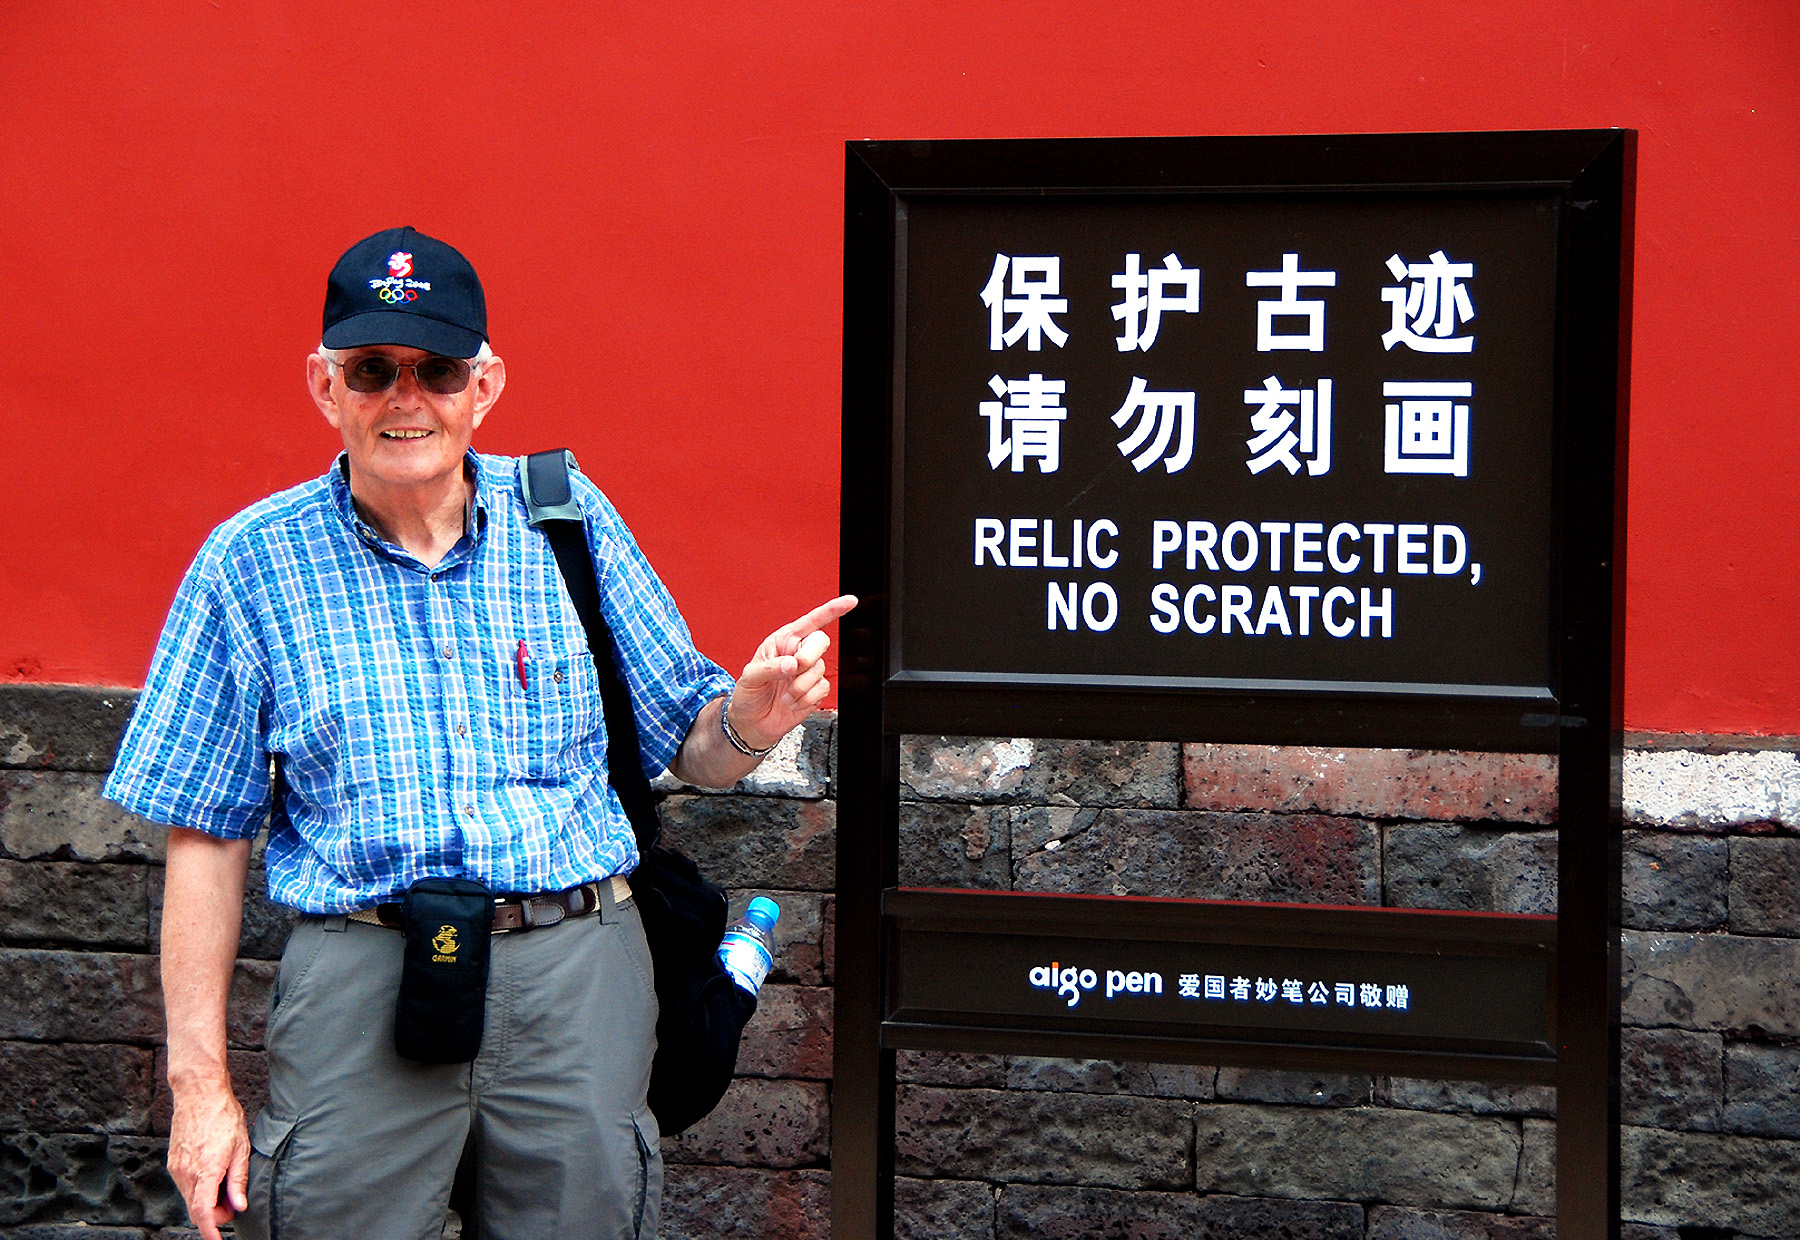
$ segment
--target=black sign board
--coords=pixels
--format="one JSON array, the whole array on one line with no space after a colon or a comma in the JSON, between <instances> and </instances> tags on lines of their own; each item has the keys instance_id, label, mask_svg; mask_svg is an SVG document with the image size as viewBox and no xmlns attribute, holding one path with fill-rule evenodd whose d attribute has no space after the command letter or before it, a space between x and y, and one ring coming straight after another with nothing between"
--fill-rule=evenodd
<instances>
[{"instance_id":1,"label":"black sign board","mask_svg":"<svg viewBox=\"0 0 1800 1240\"><path fill-rule=\"evenodd\" d=\"M887 1045L917 1049L1058 1049L1078 1040L1088 1055L1167 1062L1267 1061L1271 1052L1306 1050L1305 1062L1356 1070L1377 1047L1394 1062L1414 1054L1422 1065L1461 1055L1514 1060L1513 1080L1551 1080L1555 918L1534 916L1486 916L1418 911L1342 909L1182 900L1047 897L1027 894L894 890L884 900L888 963L883 1028Z\"/></svg>"},{"instance_id":2,"label":"black sign board","mask_svg":"<svg viewBox=\"0 0 1800 1240\"><path fill-rule=\"evenodd\" d=\"M1558 1087L1558 1235L1586 1239L1616 1233L1618 1210L1618 927L1626 370L1635 135L1621 131L1426 135L851 143L847 152L842 585L864 600L842 631L832 1232L879 1238L892 1234L894 1052L908 1048L1094 1056L1552 1082ZM1123 898L898 889L899 746L901 733L1076 737L1543 752L1559 756L1559 911L1555 919Z\"/></svg>"}]
</instances>

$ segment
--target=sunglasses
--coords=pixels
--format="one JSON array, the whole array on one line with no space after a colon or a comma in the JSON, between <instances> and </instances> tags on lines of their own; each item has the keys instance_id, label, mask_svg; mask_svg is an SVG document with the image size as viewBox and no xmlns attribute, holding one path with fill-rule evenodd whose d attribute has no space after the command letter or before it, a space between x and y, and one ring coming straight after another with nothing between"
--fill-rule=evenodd
<instances>
[{"instance_id":1,"label":"sunglasses","mask_svg":"<svg viewBox=\"0 0 1800 1240\"><path fill-rule=\"evenodd\" d=\"M352 391L368 394L385 392L397 382L401 370L411 369L418 386L426 392L439 395L453 395L466 390L473 371L470 361L457 358L434 355L410 364L399 363L383 355L371 353L348 363L326 358L343 371L346 386Z\"/></svg>"}]
</instances>

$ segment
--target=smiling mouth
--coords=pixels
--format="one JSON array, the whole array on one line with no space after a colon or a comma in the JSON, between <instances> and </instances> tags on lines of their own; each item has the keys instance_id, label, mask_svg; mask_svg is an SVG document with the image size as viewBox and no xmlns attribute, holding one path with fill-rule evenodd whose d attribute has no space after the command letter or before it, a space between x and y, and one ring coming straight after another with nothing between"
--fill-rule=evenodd
<instances>
[{"instance_id":1,"label":"smiling mouth","mask_svg":"<svg viewBox=\"0 0 1800 1240\"><path fill-rule=\"evenodd\" d=\"M418 440L427 437L432 433L428 430L392 430L380 432L383 438L397 440Z\"/></svg>"}]
</instances>

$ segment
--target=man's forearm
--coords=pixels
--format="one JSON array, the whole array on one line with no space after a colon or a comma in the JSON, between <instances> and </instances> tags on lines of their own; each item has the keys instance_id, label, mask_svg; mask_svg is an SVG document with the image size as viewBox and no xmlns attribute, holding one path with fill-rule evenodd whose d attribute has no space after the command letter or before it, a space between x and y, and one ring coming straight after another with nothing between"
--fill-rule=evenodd
<instances>
[{"instance_id":1,"label":"man's forearm","mask_svg":"<svg viewBox=\"0 0 1800 1240\"><path fill-rule=\"evenodd\" d=\"M761 760L738 752L727 740L721 725L720 713L727 698L716 698L703 707L670 765L670 772L683 782L701 787L724 788L731 786L755 769Z\"/></svg>"},{"instance_id":2,"label":"man's forearm","mask_svg":"<svg viewBox=\"0 0 1800 1240\"><path fill-rule=\"evenodd\" d=\"M196 831L176 828L169 835L161 939L161 973L167 1023L169 1077L172 1092L179 1096L187 1090L230 1082L226 1066L226 1004L236 956L250 851L249 840L221 840Z\"/></svg>"}]
</instances>

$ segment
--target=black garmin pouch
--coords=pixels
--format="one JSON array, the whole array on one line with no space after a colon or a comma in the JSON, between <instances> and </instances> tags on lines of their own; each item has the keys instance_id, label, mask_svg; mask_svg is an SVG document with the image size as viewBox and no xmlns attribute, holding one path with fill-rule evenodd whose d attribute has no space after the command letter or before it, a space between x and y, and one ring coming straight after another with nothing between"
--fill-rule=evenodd
<instances>
[{"instance_id":1,"label":"black garmin pouch","mask_svg":"<svg viewBox=\"0 0 1800 1240\"><path fill-rule=\"evenodd\" d=\"M395 1049L401 1057L421 1062L443 1064L468 1062L476 1058L482 1039L494 911L493 893L479 881L451 878L429 878L418 881L406 893L403 903L404 958L395 1014Z\"/></svg>"}]
</instances>

